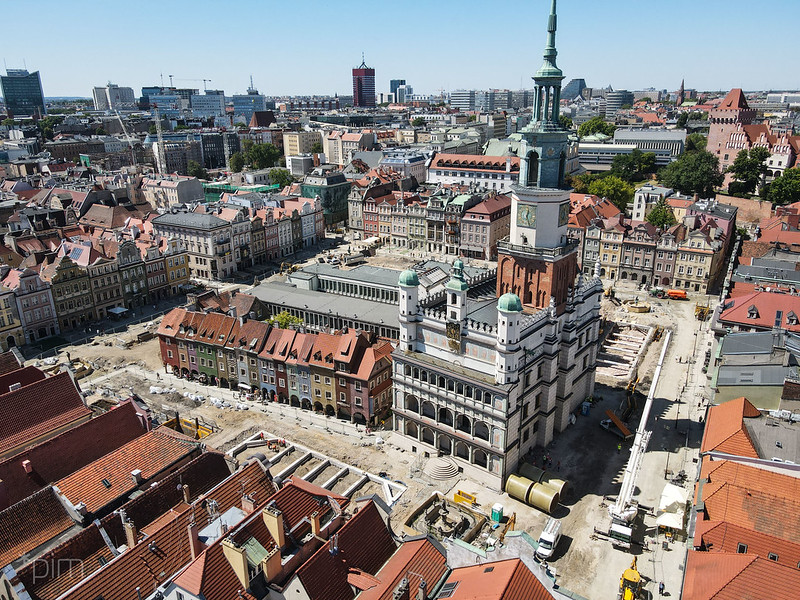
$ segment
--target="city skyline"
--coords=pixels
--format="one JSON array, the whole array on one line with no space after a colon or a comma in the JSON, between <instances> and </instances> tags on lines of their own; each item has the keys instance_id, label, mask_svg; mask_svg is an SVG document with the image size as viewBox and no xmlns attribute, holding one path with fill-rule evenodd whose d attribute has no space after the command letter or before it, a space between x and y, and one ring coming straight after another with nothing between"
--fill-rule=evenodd
<instances>
[{"instance_id":1,"label":"city skyline","mask_svg":"<svg viewBox=\"0 0 800 600\"><path fill-rule=\"evenodd\" d=\"M375 5L362 26L345 7L312 2L302 21L293 13L294 5L270 5L265 26L277 20L285 26L266 28L263 36L240 27L225 28L216 3L177 0L166 5L145 1L141 12L131 12L113 3L90 2L85 13L119 31L128 49L99 53L95 36L72 36L65 48L62 21L55 18L41 19L38 44L32 45L24 29L5 31L4 63L8 67L40 71L45 95L90 97L92 88L108 81L133 88L138 96L142 86L169 84L169 74L174 74L174 86L203 89L204 77L209 89L223 89L229 95L246 93L252 74L256 87L264 95L352 94L351 69L359 64L364 51L367 65L376 69L376 93L388 92L390 79L405 78L417 93L433 94L461 89L516 89L533 87L531 77L540 64L550 0L516 1L504 5L505 11L486 11L476 1L456 4L447 1L432 5L411 0L405 14L418 15L422 25L410 27L395 39L380 25L398 18L391 6ZM558 58L566 78L585 78L589 86L636 90L651 87L673 91L685 78L687 88L724 91L731 88L788 90L799 87L791 66L789 36L775 36L770 28L752 28L745 14L745 0L730 0L722 13L710 3L673 2L668 12L656 4L619 0L591 4L564 0L559 3ZM252 0L236 0L229 15L255 23L264 6ZM800 17L800 4L790 0L778 0L774 10L788 23ZM90 59L83 69L63 69L63 52ZM25 19L23 5L5 7L9 23ZM497 30L496 39L476 31L476 43L463 43L479 22L482 32ZM530 35L512 33L507 24L522 21ZM712 23L716 24L699 33L691 32L687 23ZM63 5L43 0L42 14L52 13ZM770 47L769 69L764 69L761 47ZM731 38L748 42L730 44ZM655 38L660 31L668 37Z\"/></svg>"}]
</instances>

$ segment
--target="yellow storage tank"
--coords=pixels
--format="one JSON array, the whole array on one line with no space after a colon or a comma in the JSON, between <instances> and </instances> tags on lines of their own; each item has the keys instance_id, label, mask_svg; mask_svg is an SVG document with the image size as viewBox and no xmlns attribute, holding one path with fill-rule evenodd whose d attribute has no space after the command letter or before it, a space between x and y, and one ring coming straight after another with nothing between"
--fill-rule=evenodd
<instances>
[{"instance_id":1,"label":"yellow storage tank","mask_svg":"<svg viewBox=\"0 0 800 600\"><path fill-rule=\"evenodd\" d=\"M521 476L529 479L535 483L540 483L545 472L541 469L529 463L523 462L519 464L518 471Z\"/></svg>"},{"instance_id":2,"label":"yellow storage tank","mask_svg":"<svg viewBox=\"0 0 800 600\"><path fill-rule=\"evenodd\" d=\"M560 498L559 494L555 489L540 483L534 483L528 492L527 503L544 512L550 514L557 505Z\"/></svg>"},{"instance_id":3,"label":"yellow storage tank","mask_svg":"<svg viewBox=\"0 0 800 600\"><path fill-rule=\"evenodd\" d=\"M534 482L527 478L518 476L513 474L508 477L505 488L507 493L512 497L522 502L526 502L529 494L534 486Z\"/></svg>"},{"instance_id":4,"label":"yellow storage tank","mask_svg":"<svg viewBox=\"0 0 800 600\"><path fill-rule=\"evenodd\" d=\"M549 472L545 472L539 482L552 488L558 492L559 497L563 497L568 485L567 481L559 478Z\"/></svg>"}]
</instances>

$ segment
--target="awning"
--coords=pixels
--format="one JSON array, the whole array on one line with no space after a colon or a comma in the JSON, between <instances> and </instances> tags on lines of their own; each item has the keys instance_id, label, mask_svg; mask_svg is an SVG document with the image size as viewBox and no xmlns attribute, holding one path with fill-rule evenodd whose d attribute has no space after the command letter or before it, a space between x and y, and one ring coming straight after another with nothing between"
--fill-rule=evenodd
<instances>
[{"instance_id":1,"label":"awning","mask_svg":"<svg viewBox=\"0 0 800 600\"><path fill-rule=\"evenodd\" d=\"M667 483L663 491L660 499L656 522L658 526L667 527L678 531L683 530L684 524L684 515L688 496L687 492L684 488Z\"/></svg>"},{"instance_id":2,"label":"awning","mask_svg":"<svg viewBox=\"0 0 800 600\"><path fill-rule=\"evenodd\" d=\"M239 383L238 386L240 388L249 391L251 391L251 386L245 383Z\"/></svg>"},{"instance_id":3,"label":"awning","mask_svg":"<svg viewBox=\"0 0 800 600\"><path fill-rule=\"evenodd\" d=\"M107 312L111 313L112 314L119 315L123 314L128 311L128 309L124 307L111 307L113 308L109 308Z\"/></svg>"}]
</instances>

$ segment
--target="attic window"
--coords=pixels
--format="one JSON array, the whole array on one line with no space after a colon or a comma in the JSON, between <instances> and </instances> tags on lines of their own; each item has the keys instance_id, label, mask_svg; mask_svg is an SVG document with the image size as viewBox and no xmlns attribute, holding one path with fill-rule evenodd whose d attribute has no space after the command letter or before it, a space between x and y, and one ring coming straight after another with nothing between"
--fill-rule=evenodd
<instances>
[{"instance_id":1,"label":"attic window","mask_svg":"<svg viewBox=\"0 0 800 600\"><path fill-rule=\"evenodd\" d=\"M98 558L98 562L101 566L101 567L106 565L108 561L107 560L105 557L101 556L99 557Z\"/></svg>"},{"instance_id":2,"label":"attic window","mask_svg":"<svg viewBox=\"0 0 800 600\"><path fill-rule=\"evenodd\" d=\"M755 305L751 305L748 309L748 318L752 319L756 319L760 317L759 316L758 310Z\"/></svg>"},{"instance_id":3,"label":"attic window","mask_svg":"<svg viewBox=\"0 0 800 600\"><path fill-rule=\"evenodd\" d=\"M787 320L788 324L793 325L797 325L798 323L798 318L796 314L792 311L790 311L790 312L787 316Z\"/></svg>"},{"instance_id":4,"label":"attic window","mask_svg":"<svg viewBox=\"0 0 800 600\"><path fill-rule=\"evenodd\" d=\"M450 598L453 594L457 587L459 583L458 581L452 582L445 583L438 595L436 599Z\"/></svg>"},{"instance_id":5,"label":"attic window","mask_svg":"<svg viewBox=\"0 0 800 600\"><path fill-rule=\"evenodd\" d=\"M112 486L111 482L107 479L106 478L102 479L102 484L108 489L110 489Z\"/></svg>"},{"instance_id":6,"label":"attic window","mask_svg":"<svg viewBox=\"0 0 800 600\"><path fill-rule=\"evenodd\" d=\"M747 545L742 543L738 543L737 548L737 553L746 554L747 552L748 547Z\"/></svg>"},{"instance_id":7,"label":"attic window","mask_svg":"<svg viewBox=\"0 0 800 600\"><path fill-rule=\"evenodd\" d=\"M768 553L768 559L777 562L778 560L778 555L774 553Z\"/></svg>"},{"instance_id":8,"label":"attic window","mask_svg":"<svg viewBox=\"0 0 800 600\"><path fill-rule=\"evenodd\" d=\"M486 567L483 572L485 573L492 572L494 569L494 567Z\"/></svg>"}]
</instances>

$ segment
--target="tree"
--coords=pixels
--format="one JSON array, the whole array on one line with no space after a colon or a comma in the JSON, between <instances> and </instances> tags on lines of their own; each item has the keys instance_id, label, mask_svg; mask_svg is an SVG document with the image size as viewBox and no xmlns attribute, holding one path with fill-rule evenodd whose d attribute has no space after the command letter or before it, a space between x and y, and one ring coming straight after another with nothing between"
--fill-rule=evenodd
<instances>
[{"instance_id":1,"label":"tree","mask_svg":"<svg viewBox=\"0 0 800 600\"><path fill-rule=\"evenodd\" d=\"M254 146L255 142L251 139L243 139L241 145L242 149L242 153L246 156L252 148Z\"/></svg>"},{"instance_id":2,"label":"tree","mask_svg":"<svg viewBox=\"0 0 800 600\"><path fill-rule=\"evenodd\" d=\"M207 171L197 162L193 160L189 160L187 167L187 174L192 177L196 177L198 179L202 179L207 180L209 177Z\"/></svg>"},{"instance_id":3,"label":"tree","mask_svg":"<svg viewBox=\"0 0 800 600\"><path fill-rule=\"evenodd\" d=\"M323 146L321 142L317 141L312 145L311 149L311 153L314 154L319 154L324 152Z\"/></svg>"},{"instance_id":4,"label":"tree","mask_svg":"<svg viewBox=\"0 0 800 600\"><path fill-rule=\"evenodd\" d=\"M668 187L675 189L684 194L691 195L696 193L700 196L706 198L712 196L715 188L721 186L725 176L720 172L717 157L706 151L696 151L682 154L676 161L663 168L660 174L660 182Z\"/></svg>"},{"instance_id":5,"label":"tree","mask_svg":"<svg viewBox=\"0 0 800 600\"><path fill-rule=\"evenodd\" d=\"M148 132L151 135L156 135L157 133L157 127L155 124L151 124L149 127Z\"/></svg>"},{"instance_id":6,"label":"tree","mask_svg":"<svg viewBox=\"0 0 800 600\"><path fill-rule=\"evenodd\" d=\"M652 99L649 97L644 97L640 99L639 102L648 103L652 103Z\"/></svg>"},{"instance_id":7,"label":"tree","mask_svg":"<svg viewBox=\"0 0 800 600\"><path fill-rule=\"evenodd\" d=\"M411 122L412 127L421 127L425 125L425 120L422 116L414 118Z\"/></svg>"},{"instance_id":8,"label":"tree","mask_svg":"<svg viewBox=\"0 0 800 600\"><path fill-rule=\"evenodd\" d=\"M766 162L770 156L770 152L767 148L761 147L755 147L750 150L742 149L736 157L732 165L726 171L733 174L739 185L733 186L738 193L753 193L758 185L763 179L767 171Z\"/></svg>"},{"instance_id":9,"label":"tree","mask_svg":"<svg viewBox=\"0 0 800 600\"><path fill-rule=\"evenodd\" d=\"M677 119L676 127L680 129L685 129L688 121L705 120L707 119L707 113L699 111L694 111L690 112L686 111L680 114Z\"/></svg>"},{"instance_id":10,"label":"tree","mask_svg":"<svg viewBox=\"0 0 800 600\"><path fill-rule=\"evenodd\" d=\"M698 133L692 133L687 136L685 152L703 151L706 149L707 141L707 137L702 134Z\"/></svg>"},{"instance_id":11,"label":"tree","mask_svg":"<svg viewBox=\"0 0 800 600\"><path fill-rule=\"evenodd\" d=\"M628 204L633 200L634 192L634 188L629 184L620 178L614 175L610 175L596 180L591 183L588 188L588 193L608 199L623 212L626 210Z\"/></svg>"},{"instance_id":12,"label":"tree","mask_svg":"<svg viewBox=\"0 0 800 600\"><path fill-rule=\"evenodd\" d=\"M644 153L637 148L628 154L615 156L612 162L612 166L611 173L628 182L640 180L644 175L655 172L655 153Z\"/></svg>"},{"instance_id":13,"label":"tree","mask_svg":"<svg viewBox=\"0 0 800 600\"><path fill-rule=\"evenodd\" d=\"M609 136L613 135L616 128L613 124L606 123L601 117L597 116L580 125L578 129L578 133L579 139L599 132Z\"/></svg>"},{"instance_id":14,"label":"tree","mask_svg":"<svg viewBox=\"0 0 800 600\"><path fill-rule=\"evenodd\" d=\"M288 311L283 311L270 317L268 321L271 325L280 329L288 329L290 326L302 324L303 320L290 314Z\"/></svg>"},{"instance_id":15,"label":"tree","mask_svg":"<svg viewBox=\"0 0 800 600\"><path fill-rule=\"evenodd\" d=\"M477 116L475 115L470 115L468 118L468 122L476 122L477 120Z\"/></svg>"},{"instance_id":16,"label":"tree","mask_svg":"<svg viewBox=\"0 0 800 600\"><path fill-rule=\"evenodd\" d=\"M664 230L676 223L676 219L671 209L664 198L661 198L656 204L646 218L647 221L660 229Z\"/></svg>"},{"instance_id":17,"label":"tree","mask_svg":"<svg viewBox=\"0 0 800 600\"><path fill-rule=\"evenodd\" d=\"M597 175L589 173L584 173L582 174L573 176L565 175L565 183L573 188L576 193L585 194L589 193L589 187L591 183L599 178ZM566 180L568 176L570 180Z\"/></svg>"},{"instance_id":18,"label":"tree","mask_svg":"<svg viewBox=\"0 0 800 600\"><path fill-rule=\"evenodd\" d=\"M800 167L785 170L783 174L775 179L766 187L765 198L776 205L782 205L800 201Z\"/></svg>"},{"instance_id":19,"label":"tree","mask_svg":"<svg viewBox=\"0 0 800 600\"><path fill-rule=\"evenodd\" d=\"M293 178L290 172L286 169L277 168L270 171L269 176L270 181L274 184L279 185L281 189L289 185L293 182Z\"/></svg>"},{"instance_id":20,"label":"tree","mask_svg":"<svg viewBox=\"0 0 800 600\"><path fill-rule=\"evenodd\" d=\"M277 147L268 143L266 144L255 144L247 151L246 156L247 162L255 169L262 169L274 166L281 154Z\"/></svg>"},{"instance_id":21,"label":"tree","mask_svg":"<svg viewBox=\"0 0 800 600\"><path fill-rule=\"evenodd\" d=\"M10 127L16 125L17 123L18 122L11 118L6 118L0 123L4 126Z\"/></svg>"},{"instance_id":22,"label":"tree","mask_svg":"<svg viewBox=\"0 0 800 600\"><path fill-rule=\"evenodd\" d=\"M566 130L571 130L573 127L573 120L568 116L560 113L559 117L559 121L562 127Z\"/></svg>"},{"instance_id":23,"label":"tree","mask_svg":"<svg viewBox=\"0 0 800 600\"><path fill-rule=\"evenodd\" d=\"M230 158L230 167L233 172L241 172L244 167L245 163L244 157L241 152L237 152L232 154Z\"/></svg>"}]
</instances>

